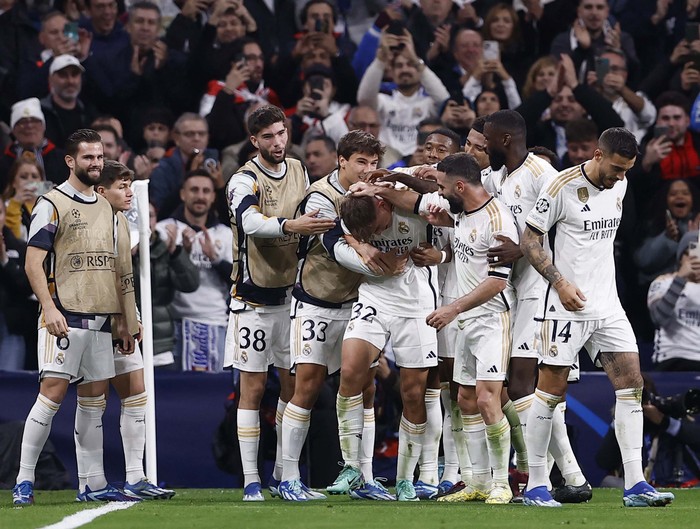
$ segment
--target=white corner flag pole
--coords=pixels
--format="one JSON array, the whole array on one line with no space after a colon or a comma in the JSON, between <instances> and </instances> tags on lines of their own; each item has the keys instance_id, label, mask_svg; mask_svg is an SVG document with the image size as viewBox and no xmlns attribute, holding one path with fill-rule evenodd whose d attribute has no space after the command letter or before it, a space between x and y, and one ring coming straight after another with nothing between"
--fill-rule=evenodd
<instances>
[{"instance_id":1,"label":"white corner flag pole","mask_svg":"<svg viewBox=\"0 0 700 529\"><path fill-rule=\"evenodd\" d=\"M148 396L146 407L146 443L145 447L146 475L152 483L158 485L157 471L156 425L155 420L155 391L154 382L152 312L150 252L150 241L148 180L133 181L132 188L134 194L135 202L136 218L129 217L132 230L132 246L138 239L140 260L140 267L139 273L140 281L140 302L143 331L142 351L143 355L145 388ZM133 231L134 227L138 229L138 238ZM136 226L131 223L132 219L136 221Z\"/></svg>"}]
</instances>

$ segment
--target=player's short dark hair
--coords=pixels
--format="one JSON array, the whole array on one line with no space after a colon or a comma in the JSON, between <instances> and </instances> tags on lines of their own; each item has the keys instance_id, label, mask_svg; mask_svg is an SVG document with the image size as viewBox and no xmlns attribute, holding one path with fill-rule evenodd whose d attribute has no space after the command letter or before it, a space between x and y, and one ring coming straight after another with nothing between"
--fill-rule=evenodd
<instances>
[{"instance_id":1,"label":"player's short dark hair","mask_svg":"<svg viewBox=\"0 0 700 529\"><path fill-rule=\"evenodd\" d=\"M357 196L349 195L343 199L340 205L340 217L343 221L353 237L362 242L367 242L372 236L377 217L376 206L377 198L366 196Z\"/></svg>"},{"instance_id":2,"label":"player's short dark hair","mask_svg":"<svg viewBox=\"0 0 700 529\"><path fill-rule=\"evenodd\" d=\"M638 146L635 136L627 129L620 127L608 128L601 135L598 142L599 148L607 154L617 154L627 159L631 159L636 157L638 153Z\"/></svg>"},{"instance_id":3,"label":"player's short dark hair","mask_svg":"<svg viewBox=\"0 0 700 529\"><path fill-rule=\"evenodd\" d=\"M567 142L573 142L596 141L599 135L598 128L593 120L586 118L578 118L580 119L575 119L568 122L565 127L565 133Z\"/></svg>"},{"instance_id":4,"label":"player's short dark hair","mask_svg":"<svg viewBox=\"0 0 700 529\"><path fill-rule=\"evenodd\" d=\"M359 153L374 155L378 156L380 160L384 154L385 148L383 144L373 135L363 130L358 129L347 133L338 141L337 152L338 157L342 156L345 160L349 160L352 154Z\"/></svg>"},{"instance_id":5,"label":"player's short dark hair","mask_svg":"<svg viewBox=\"0 0 700 529\"><path fill-rule=\"evenodd\" d=\"M285 123L286 118L283 112L279 107L272 105L266 105L257 109L251 113L248 119L248 129L251 135L255 136L260 133L260 131L276 123L280 122Z\"/></svg>"},{"instance_id":6,"label":"player's short dark hair","mask_svg":"<svg viewBox=\"0 0 700 529\"><path fill-rule=\"evenodd\" d=\"M543 156L547 158L550 162L553 167L558 168L560 163L557 154L553 151L545 147L541 146L533 146L527 150L535 156Z\"/></svg>"},{"instance_id":7,"label":"player's short dark hair","mask_svg":"<svg viewBox=\"0 0 700 529\"><path fill-rule=\"evenodd\" d=\"M472 124L471 129L472 129L479 133L483 135L484 127L486 119L486 117L484 116L480 116L475 118Z\"/></svg>"},{"instance_id":8,"label":"player's short dark hair","mask_svg":"<svg viewBox=\"0 0 700 529\"><path fill-rule=\"evenodd\" d=\"M86 143L90 144L97 143L103 143L100 136L94 129L79 129L68 136L68 137L65 143L65 148L66 154L72 157L76 157L81 143Z\"/></svg>"},{"instance_id":9,"label":"player's short dark hair","mask_svg":"<svg viewBox=\"0 0 700 529\"><path fill-rule=\"evenodd\" d=\"M105 160L103 169L100 176L100 181L96 184L110 189L115 182L123 180L133 181L134 177L134 172L120 162L112 160Z\"/></svg>"},{"instance_id":10,"label":"player's short dark hair","mask_svg":"<svg viewBox=\"0 0 700 529\"><path fill-rule=\"evenodd\" d=\"M438 163L437 170L446 174L447 178L454 178L461 179L471 185L481 185L481 171L479 165L474 157L470 154L464 152L460 152L448 156Z\"/></svg>"},{"instance_id":11,"label":"player's short dark hair","mask_svg":"<svg viewBox=\"0 0 700 529\"><path fill-rule=\"evenodd\" d=\"M331 7L332 11L332 16L334 25L337 21L338 17L337 9L334 3L327 0L309 0L304 6L300 14L300 21L302 25L305 25L307 20L309 7L313 5L320 4L325 4Z\"/></svg>"},{"instance_id":12,"label":"player's short dark hair","mask_svg":"<svg viewBox=\"0 0 700 529\"><path fill-rule=\"evenodd\" d=\"M667 91L659 95L655 102L655 105L658 111L663 107L668 106L676 106L682 108L688 115L690 111L690 102L682 93L674 91Z\"/></svg>"},{"instance_id":13,"label":"player's short dark hair","mask_svg":"<svg viewBox=\"0 0 700 529\"><path fill-rule=\"evenodd\" d=\"M434 135L441 135L451 139L458 149L461 148L461 139L460 135L451 129L445 127L441 127L431 132L427 135L426 140L427 142L427 137Z\"/></svg>"},{"instance_id":14,"label":"player's short dark hair","mask_svg":"<svg viewBox=\"0 0 700 529\"><path fill-rule=\"evenodd\" d=\"M494 112L486 117L485 123L489 123L496 127L501 131L509 133L514 136L517 135L521 136L525 139L527 132L527 126L525 121L521 114L513 110L505 109Z\"/></svg>"},{"instance_id":15,"label":"player's short dark hair","mask_svg":"<svg viewBox=\"0 0 700 529\"><path fill-rule=\"evenodd\" d=\"M187 172L184 177L181 188L184 188L186 183L190 178L199 177L203 177L207 178L211 181L214 186L215 191L216 189L215 180L211 174L205 169L200 168L198 169L194 169Z\"/></svg>"}]
</instances>

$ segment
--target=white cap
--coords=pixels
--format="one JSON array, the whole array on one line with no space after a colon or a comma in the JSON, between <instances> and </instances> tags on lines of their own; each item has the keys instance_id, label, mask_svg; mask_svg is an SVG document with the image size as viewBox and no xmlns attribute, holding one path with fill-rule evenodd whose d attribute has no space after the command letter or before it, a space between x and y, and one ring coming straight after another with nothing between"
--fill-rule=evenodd
<instances>
[{"instance_id":1,"label":"white cap","mask_svg":"<svg viewBox=\"0 0 700 529\"><path fill-rule=\"evenodd\" d=\"M39 119L45 126L45 118L41 109L41 105L38 98L35 97L22 100L17 102L12 106L11 115L11 128L14 128L18 121L25 118L32 118Z\"/></svg>"},{"instance_id":2,"label":"white cap","mask_svg":"<svg viewBox=\"0 0 700 529\"><path fill-rule=\"evenodd\" d=\"M56 56L53 60L50 67L49 73L52 74L65 68L71 66L75 66L83 72L86 70L75 56L67 54Z\"/></svg>"}]
</instances>

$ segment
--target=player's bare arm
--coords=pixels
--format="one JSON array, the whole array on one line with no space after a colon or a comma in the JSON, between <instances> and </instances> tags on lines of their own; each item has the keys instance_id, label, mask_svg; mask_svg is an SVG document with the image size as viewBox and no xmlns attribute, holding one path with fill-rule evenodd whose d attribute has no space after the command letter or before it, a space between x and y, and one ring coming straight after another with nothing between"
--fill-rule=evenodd
<instances>
[{"instance_id":1,"label":"player's bare arm","mask_svg":"<svg viewBox=\"0 0 700 529\"><path fill-rule=\"evenodd\" d=\"M27 247L25 266L25 271L33 291L42 308L44 322L47 330L52 335L58 337L68 336L68 327L65 318L55 305L49 291L43 264L48 252L45 250L32 246Z\"/></svg>"},{"instance_id":2,"label":"player's bare arm","mask_svg":"<svg viewBox=\"0 0 700 529\"><path fill-rule=\"evenodd\" d=\"M378 182L398 182L406 186L420 194L425 194L434 192L438 190L437 182L431 179L425 179L403 173L391 173L377 179Z\"/></svg>"},{"instance_id":3,"label":"player's bare arm","mask_svg":"<svg viewBox=\"0 0 700 529\"><path fill-rule=\"evenodd\" d=\"M497 263L500 265L507 265L515 262L523 256L523 252L520 246L513 241L509 237L502 235L496 235L495 238L503 244L489 248L487 255L488 263Z\"/></svg>"},{"instance_id":4,"label":"player's bare arm","mask_svg":"<svg viewBox=\"0 0 700 529\"><path fill-rule=\"evenodd\" d=\"M521 249L524 255L535 269L556 289L563 306L566 310L573 311L582 310L585 306L584 302L586 298L580 290L575 285L564 278L545 251L543 245L543 237L528 226L527 226L522 236L521 245Z\"/></svg>"},{"instance_id":5,"label":"player's bare arm","mask_svg":"<svg viewBox=\"0 0 700 529\"><path fill-rule=\"evenodd\" d=\"M404 211L413 212L415 205L419 198L419 194L414 191L405 189L397 189L388 185L380 186L381 185L368 184L364 182L358 182L349 187L350 192L356 196L377 196L389 202L395 207Z\"/></svg>"},{"instance_id":6,"label":"player's bare arm","mask_svg":"<svg viewBox=\"0 0 700 529\"><path fill-rule=\"evenodd\" d=\"M452 303L438 308L429 315L426 319L427 324L439 330L443 328L455 319L460 313L465 312L481 305L501 292L507 287L507 281L501 278L489 277L466 295L459 298Z\"/></svg>"},{"instance_id":7,"label":"player's bare arm","mask_svg":"<svg viewBox=\"0 0 700 529\"><path fill-rule=\"evenodd\" d=\"M410 253L411 258L416 266L431 266L440 264L451 261L452 255L451 247L448 243L441 251L429 243L425 242L416 247L413 248ZM443 251L445 253L443 259Z\"/></svg>"}]
</instances>

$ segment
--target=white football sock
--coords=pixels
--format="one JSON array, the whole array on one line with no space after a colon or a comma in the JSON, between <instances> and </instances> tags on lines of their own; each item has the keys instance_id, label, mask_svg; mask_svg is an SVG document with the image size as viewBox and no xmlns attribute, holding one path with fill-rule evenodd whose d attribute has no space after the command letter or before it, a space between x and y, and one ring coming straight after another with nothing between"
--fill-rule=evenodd
<instances>
[{"instance_id":1,"label":"white football sock","mask_svg":"<svg viewBox=\"0 0 700 529\"><path fill-rule=\"evenodd\" d=\"M523 472L528 472L527 451L522 427L517 409L512 401L508 400L505 405L502 406L502 410L510 426L510 436L513 447L515 451L518 471Z\"/></svg>"},{"instance_id":2,"label":"white football sock","mask_svg":"<svg viewBox=\"0 0 700 529\"><path fill-rule=\"evenodd\" d=\"M566 485L579 486L583 485L586 480L579 466L571 446L566 427L565 420L566 401L559 403L554 412L552 422L552 433L549 446L549 450L556 462L565 481Z\"/></svg>"},{"instance_id":3,"label":"white football sock","mask_svg":"<svg viewBox=\"0 0 700 529\"><path fill-rule=\"evenodd\" d=\"M402 415L399 430L399 439L397 469L396 481L407 480L413 481L413 475L421 453L422 447L422 442L425 436L427 423L415 424L409 421Z\"/></svg>"},{"instance_id":4,"label":"white football sock","mask_svg":"<svg viewBox=\"0 0 700 529\"><path fill-rule=\"evenodd\" d=\"M490 487L491 475L491 470L485 432L485 424L481 414L466 415L462 414L463 426L466 437L469 455L472 466L472 475L471 484L480 489L486 490Z\"/></svg>"},{"instance_id":5,"label":"white football sock","mask_svg":"<svg viewBox=\"0 0 700 529\"><path fill-rule=\"evenodd\" d=\"M501 420L493 425L485 425L486 441L489 457L490 466L492 470L493 479L494 483L504 484L508 484L508 473L511 438L511 427L506 416L503 416Z\"/></svg>"},{"instance_id":6,"label":"white football sock","mask_svg":"<svg viewBox=\"0 0 700 529\"><path fill-rule=\"evenodd\" d=\"M616 399L614 417L615 433L620 449L624 471L624 489L630 489L637 483L645 480L642 467L643 425L643 415L641 401L643 388L629 388L615 391Z\"/></svg>"},{"instance_id":7,"label":"white football sock","mask_svg":"<svg viewBox=\"0 0 700 529\"><path fill-rule=\"evenodd\" d=\"M419 461L420 465L420 471L419 480L427 484L434 485L438 485L439 480L438 475L438 457L440 437L442 432L442 415L440 401L440 389L431 388L427 388L425 395L425 402L427 417L426 430L423 440L421 453Z\"/></svg>"},{"instance_id":8,"label":"white football sock","mask_svg":"<svg viewBox=\"0 0 700 529\"><path fill-rule=\"evenodd\" d=\"M374 481L373 472L373 459L375 440L376 429L375 418L375 411L373 407L371 408L364 408L364 419L359 462L363 477L366 482Z\"/></svg>"},{"instance_id":9,"label":"white football sock","mask_svg":"<svg viewBox=\"0 0 700 529\"><path fill-rule=\"evenodd\" d=\"M250 410L238 408L237 413L237 432L244 476L244 486L248 486L251 483L260 483L260 478L258 472L258 451L260 436L260 414L258 410Z\"/></svg>"},{"instance_id":10,"label":"white football sock","mask_svg":"<svg viewBox=\"0 0 700 529\"><path fill-rule=\"evenodd\" d=\"M338 421L339 440L344 463L355 468L359 468L360 447L364 421L363 400L363 395L361 394L349 397L342 397L339 392L336 399L336 406Z\"/></svg>"},{"instance_id":11,"label":"white football sock","mask_svg":"<svg viewBox=\"0 0 700 529\"><path fill-rule=\"evenodd\" d=\"M86 485L93 491L103 489L107 484L104 472L103 459L103 437L102 418L106 403L104 395L93 397L78 396L77 401L74 436L76 448L76 454L80 493L85 491Z\"/></svg>"},{"instance_id":12,"label":"white football sock","mask_svg":"<svg viewBox=\"0 0 700 529\"><path fill-rule=\"evenodd\" d=\"M470 482L472 478L472 465L468 450L466 433L463 426L463 419L461 409L456 401L450 401L452 429L452 434L455 444L456 451L459 462L461 479L466 483Z\"/></svg>"},{"instance_id":13,"label":"white football sock","mask_svg":"<svg viewBox=\"0 0 700 529\"><path fill-rule=\"evenodd\" d=\"M145 417L147 398L147 394L144 392L121 400L120 429L125 457L126 481L131 484L135 484L145 477L143 466L143 460L145 445L146 430Z\"/></svg>"},{"instance_id":14,"label":"white football sock","mask_svg":"<svg viewBox=\"0 0 700 529\"><path fill-rule=\"evenodd\" d=\"M282 481L288 481L300 479L299 461L302 450L309 431L311 411L289 403L285 409L282 422L282 456L283 464Z\"/></svg>"},{"instance_id":15,"label":"white football sock","mask_svg":"<svg viewBox=\"0 0 700 529\"><path fill-rule=\"evenodd\" d=\"M284 413L287 403L278 398L278 400L275 420L276 442L276 451L275 464L273 472L273 479L280 481L282 478L283 464L282 445L283 441L282 426Z\"/></svg>"},{"instance_id":16,"label":"white football sock","mask_svg":"<svg viewBox=\"0 0 700 529\"><path fill-rule=\"evenodd\" d=\"M448 481L454 484L458 481L459 471L459 463L452 426L452 408L450 399L449 382L442 382L440 395L444 413L442 428L442 439L444 458L444 469L441 481ZM460 418L460 436L462 431L461 422L461 415Z\"/></svg>"},{"instance_id":17,"label":"white football sock","mask_svg":"<svg viewBox=\"0 0 700 529\"><path fill-rule=\"evenodd\" d=\"M26 419L22 438L19 471L16 482L18 484L25 481L35 482L35 470L38 459L43 448L50 433L53 418L59 409L61 404L53 402L43 395L39 394Z\"/></svg>"},{"instance_id":18,"label":"white football sock","mask_svg":"<svg viewBox=\"0 0 700 529\"><path fill-rule=\"evenodd\" d=\"M529 475L527 491L540 486L545 486L549 484L547 468L547 456L552 427L552 417L555 409L562 397L549 394L536 388L530 411L526 434L526 441L529 465Z\"/></svg>"}]
</instances>

